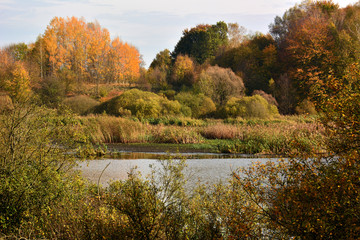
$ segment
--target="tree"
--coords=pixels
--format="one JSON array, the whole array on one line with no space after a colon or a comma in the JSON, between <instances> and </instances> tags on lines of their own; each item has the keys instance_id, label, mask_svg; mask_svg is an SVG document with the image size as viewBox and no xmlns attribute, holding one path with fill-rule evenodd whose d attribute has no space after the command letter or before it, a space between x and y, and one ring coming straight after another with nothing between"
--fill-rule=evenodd
<instances>
[{"instance_id":1,"label":"tree","mask_svg":"<svg viewBox=\"0 0 360 240\"><path fill-rule=\"evenodd\" d=\"M123 81L133 83L140 75L140 55L137 49L133 46L127 43L122 42L119 38L115 38L111 43L110 49L110 53L108 56L109 67L108 72L109 70L108 82L114 81L119 82Z\"/></svg>"},{"instance_id":2,"label":"tree","mask_svg":"<svg viewBox=\"0 0 360 240\"><path fill-rule=\"evenodd\" d=\"M218 106L224 105L229 98L233 96L242 96L245 90L243 82L241 78L233 73L231 69L227 69L216 66L213 67L209 67L200 74L198 84L197 82L197 87L201 93L205 95L210 97Z\"/></svg>"},{"instance_id":3,"label":"tree","mask_svg":"<svg viewBox=\"0 0 360 240\"><path fill-rule=\"evenodd\" d=\"M86 23L84 19L78 19L74 17L64 19L55 17L47 27L42 39L34 46L39 48L40 56L42 60L42 47L45 51L46 61L41 60L41 63L45 62L48 66L44 68L48 71L46 75L56 75L65 69L72 71L78 86L83 82L88 82L97 84L107 82L132 82L139 77L140 65L140 55L137 49L131 45L123 42L118 37L111 41L109 33L107 29L101 27L99 23Z\"/></svg>"},{"instance_id":4,"label":"tree","mask_svg":"<svg viewBox=\"0 0 360 240\"><path fill-rule=\"evenodd\" d=\"M8 73L4 80L3 79L4 90L6 90L13 99L24 99L29 96L31 91L30 84L30 80L29 75L27 71L21 62L15 62L13 66L11 66L9 70L8 68Z\"/></svg>"},{"instance_id":5,"label":"tree","mask_svg":"<svg viewBox=\"0 0 360 240\"><path fill-rule=\"evenodd\" d=\"M11 54L9 50L0 50L0 54L1 58L0 63L0 89L7 92L12 99L23 99L27 97L31 92L31 86L29 74L22 61L18 60L15 53Z\"/></svg>"},{"instance_id":6,"label":"tree","mask_svg":"<svg viewBox=\"0 0 360 240\"><path fill-rule=\"evenodd\" d=\"M288 10L282 18L276 17L274 24L270 25L270 31L276 40L279 53L279 60L281 64L280 76L286 75L290 80L293 89L295 89L293 109L300 102L307 98L310 92L310 88L313 83L312 79L317 76L325 81L329 73L334 76L341 77L344 73L348 65L357 60L354 56L359 51L352 47L354 42L344 28L345 20L343 10L339 9L339 6L329 1L318 1L314 2L305 2ZM279 77L274 82L279 86L284 85Z\"/></svg>"},{"instance_id":7,"label":"tree","mask_svg":"<svg viewBox=\"0 0 360 240\"><path fill-rule=\"evenodd\" d=\"M26 56L27 57L29 50L28 46L24 43L20 43L16 44L12 44L6 47L6 50L14 61L20 61L25 60Z\"/></svg>"},{"instance_id":8,"label":"tree","mask_svg":"<svg viewBox=\"0 0 360 240\"><path fill-rule=\"evenodd\" d=\"M172 60L170 51L167 49L164 50L159 52L151 63L146 76L149 82L152 86L154 90L164 90L168 88L168 84L170 83L172 64Z\"/></svg>"},{"instance_id":9,"label":"tree","mask_svg":"<svg viewBox=\"0 0 360 240\"><path fill-rule=\"evenodd\" d=\"M278 67L277 64L277 50L274 39L269 35L259 34L255 34L234 48L229 48L221 54L217 56L214 62L215 63L224 68L231 68L236 73L242 77L247 91L250 95L255 90L262 90L269 93L269 80L276 76Z\"/></svg>"},{"instance_id":10,"label":"tree","mask_svg":"<svg viewBox=\"0 0 360 240\"><path fill-rule=\"evenodd\" d=\"M170 79L170 83L177 89L182 88L180 87L184 85L187 86L192 86L195 82L195 66L192 60L189 56L185 55L178 55L172 69L172 75Z\"/></svg>"},{"instance_id":11,"label":"tree","mask_svg":"<svg viewBox=\"0 0 360 240\"><path fill-rule=\"evenodd\" d=\"M164 71L168 71L170 69L171 63L171 54L169 50L168 49L164 49L166 50L161 51L157 54L155 58L150 65L150 68L154 69L158 67L159 68Z\"/></svg>"},{"instance_id":12,"label":"tree","mask_svg":"<svg viewBox=\"0 0 360 240\"><path fill-rule=\"evenodd\" d=\"M247 31L245 27L241 26L240 27L238 23L229 23L227 24L228 32L228 43L226 47L229 48L235 48L239 46L247 39L246 34Z\"/></svg>"},{"instance_id":13,"label":"tree","mask_svg":"<svg viewBox=\"0 0 360 240\"><path fill-rule=\"evenodd\" d=\"M319 9L327 14L334 12L337 8L333 6L332 2L322 1L313 3L318 8L315 12L320 14L311 16L308 20L303 19L297 29L299 33L309 33L306 29L311 25L314 32L314 40L302 35L295 38L301 39L305 46L296 45L299 49L292 48L292 51L300 51L304 59L297 56L297 64L302 67L299 74L306 75L305 69L310 70L303 82L306 86L307 95L314 104L319 114L321 122L325 128L327 139L327 154L320 154L316 152L300 153L285 161L270 162L265 165L255 165L234 175L251 200L259 206L261 215L268 223L266 227L274 238L287 237L293 237L301 239L357 239L360 235L359 222L360 210L359 174L360 124L358 104L360 100L360 72L358 63L351 63L346 68L334 66L335 53L340 49L336 44L337 40L329 29L329 24L317 25L325 19L321 17L323 13L318 13ZM289 47L295 42L289 41ZM314 29L313 23L318 29Z\"/></svg>"},{"instance_id":14,"label":"tree","mask_svg":"<svg viewBox=\"0 0 360 240\"><path fill-rule=\"evenodd\" d=\"M99 23L95 21L95 23L87 23L88 38L89 38L87 45L88 62L89 66L88 74L91 80L96 83L96 95L99 96L99 84L105 82L107 70L106 67L107 62L107 58L109 54L109 49L110 35L107 29L102 29ZM84 68L84 65L79 67Z\"/></svg>"},{"instance_id":15,"label":"tree","mask_svg":"<svg viewBox=\"0 0 360 240\"><path fill-rule=\"evenodd\" d=\"M172 56L175 60L178 55L187 55L193 58L197 63L201 64L208 60L212 60L214 57L219 47L226 44L228 40L227 33L227 25L223 22L219 22L215 25L198 25L194 28L184 30L183 35L175 47L174 51L172 52Z\"/></svg>"}]
</instances>

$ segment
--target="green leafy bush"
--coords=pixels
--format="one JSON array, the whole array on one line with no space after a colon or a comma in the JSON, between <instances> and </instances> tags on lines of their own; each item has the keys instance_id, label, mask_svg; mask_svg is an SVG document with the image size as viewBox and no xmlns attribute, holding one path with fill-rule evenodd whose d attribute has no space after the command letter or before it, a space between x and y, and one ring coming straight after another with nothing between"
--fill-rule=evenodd
<instances>
[{"instance_id":1,"label":"green leafy bush","mask_svg":"<svg viewBox=\"0 0 360 240\"><path fill-rule=\"evenodd\" d=\"M225 111L228 117L232 117L253 118L269 118L280 115L279 114L276 106L268 103L264 98L259 95L256 95L248 97L238 98L233 97L226 103L225 107Z\"/></svg>"},{"instance_id":2,"label":"green leafy bush","mask_svg":"<svg viewBox=\"0 0 360 240\"><path fill-rule=\"evenodd\" d=\"M149 118L156 118L163 115L181 115L181 104L177 101L171 101L164 97L151 92L142 91L137 89L133 89L125 92L119 96L112 99L94 108L93 113L101 113L105 112L108 114L118 116L126 116L130 115L136 117L140 119Z\"/></svg>"},{"instance_id":3,"label":"green leafy bush","mask_svg":"<svg viewBox=\"0 0 360 240\"><path fill-rule=\"evenodd\" d=\"M258 95L262 96L265 100L267 100L268 103L273 105L278 106L278 104L276 100L272 95L267 93L262 90L254 90L252 94L253 95Z\"/></svg>"},{"instance_id":4,"label":"green leafy bush","mask_svg":"<svg viewBox=\"0 0 360 240\"><path fill-rule=\"evenodd\" d=\"M108 203L117 210L118 214L124 221L128 223L125 229L128 236L123 236L123 239L186 239L186 222L188 215L186 212L187 202L187 196L185 192L184 184L186 180L182 172L186 163L182 160L175 160L171 159L161 162L161 169L157 169L153 168L152 174L145 181L140 175L133 171L129 173L127 181L115 182L110 185L108 193Z\"/></svg>"},{"instance_id":5,"label":"green leafy bush","mask_svg":"<svg viewBox=\"0 0 360 240\"><path fill-rule=\"evenodd\" d=\"M48 106L53 107L58 106L58 104L62 102L65 97L66 88L65 83L58 78L53 76L54 77L49 77L44 80L41 84L41 88L38 90L41 101Z\"/></svg>"},{"instance_id":6,"label":"green leafy bush","mask_svg":"<svg viewBox=\"0 0 360 240\"><path fill-rule=\"evenodd\" d=\"M189 92L181 92L175 96L175 100L179 101L182 105L184 105L190 108L191 110L191 116L195 118L197 118L208 115L216 110L216 107L214 103L211 99L211 98L207 97L203 94L198 94L196 95Z\"/></svg>"},{"instance_id":7,"label":"green leafy bush","mask_svg":"<svg viewBox=\"0 0 360 240\"><path fill-rule=\"evenodd\" d=\"M77 185L82 181L74 176L73 171L69 171L76 163L75 154L68 154L78 147L79 141L84 143L85 139L79 130L79 123L69 115L60 116L57 111L47 109L33 105L14 102L14 108L0 114L0 233L8 235L17 234L35 239L46 238L43 230L49 227L46 223L52 208L55 208L71 199L73 191L78 192Z\"/></svg>"}]
</instances>

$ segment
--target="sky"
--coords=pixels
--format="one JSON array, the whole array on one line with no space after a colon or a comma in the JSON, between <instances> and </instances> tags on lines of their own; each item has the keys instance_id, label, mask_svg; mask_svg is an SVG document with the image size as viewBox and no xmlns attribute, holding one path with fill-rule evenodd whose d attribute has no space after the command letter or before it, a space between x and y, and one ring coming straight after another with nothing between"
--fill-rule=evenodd
<instances>
[{"instance_id":1,"label":"sky","mask_svg":"<svg viewBox=\"0 0 360 240\"><path fill-rule=\"evenodd\" d=\"M300 3L301 0L174 0L46 0L0 0L0 47L4 47L10 44L23 42L27 44L36 41L37 37L45 32L46 27L54 17L82 17L88 22L98 21L102 27L108 29L112 38L119 37L124 41L137 47L145 62L145 67L149 66L157 53L165 49L172 51L182 35L183 30L201 24L214 24L219 21L223 21L227 23L237 23L252 32L258 32L267 33L269 24L273 22L275 16L282 16L286 10ZM332 0L342 7L356 3L356 0Z\"/></svg>"}]
</instances>

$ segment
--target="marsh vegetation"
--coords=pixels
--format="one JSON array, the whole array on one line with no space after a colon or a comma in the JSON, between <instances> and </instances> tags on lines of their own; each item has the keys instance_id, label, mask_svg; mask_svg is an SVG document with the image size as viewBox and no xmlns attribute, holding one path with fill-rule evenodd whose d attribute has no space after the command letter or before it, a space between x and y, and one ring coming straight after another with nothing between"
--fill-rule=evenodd
<instances>
[{"instance_id":1,"label":"marsh vegetation","mask_svg":"<svg viewBox=\"0 0 360 240\"><path fill-rule=\"evenodd\" d=\"M118 38L110 39L109 32L98 23L88 23L84 19L55 17L34 44L19 43L2 48L0 54L0 239L299 239L358 239L360 235L359 153L360 145L360 95L359 40L360 4L355 4L342 8L330 1L306 1L288 10L270 25L270 34L245 34L237 23L201 24L185 30L172 52L166 49L158 53L148 69L142 68L140 54L136 48ZM103 186L86 181L74 167L83 159L102 156L112 149L110 144L126 144L127 148L143 146L150 148L176 148L202 152L285 156L286 160L258 163L233 170L226 182L209 185L199 184L190 191L186 191L186 160L181 157L168 156L143 177L135 168L129 171L126 178Z\"/></svg>"}]
</instances>

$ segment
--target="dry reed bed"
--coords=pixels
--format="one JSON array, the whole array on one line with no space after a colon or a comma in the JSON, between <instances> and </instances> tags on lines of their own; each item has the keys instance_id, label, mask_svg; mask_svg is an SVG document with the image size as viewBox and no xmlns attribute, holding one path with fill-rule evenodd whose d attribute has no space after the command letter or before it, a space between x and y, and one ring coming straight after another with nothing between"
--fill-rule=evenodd
<instances>
[{"instance_id":1,"label":"dry reed bed","mask_svg":"<svg viewBox=\"0 0 360 240\"><path fill-rule=\"evenodd\" d=\"M303 121L298 121L291 119L271 122L259 121L255 123L247 124L230 124L217 120L207 120L207 124L191 126L183 126L158 124L154 125L130 119L116 117L105 115L93 115L80 118L87 134L93 143L161 143L184 144L198 144L205 143L209 141L219 141L210 146L217 151L223 152L256 153L286 154L293 151L321 151L323 140L323 129L319 124L314 121L307 122Z\"/></svg>"}]
</instances>

